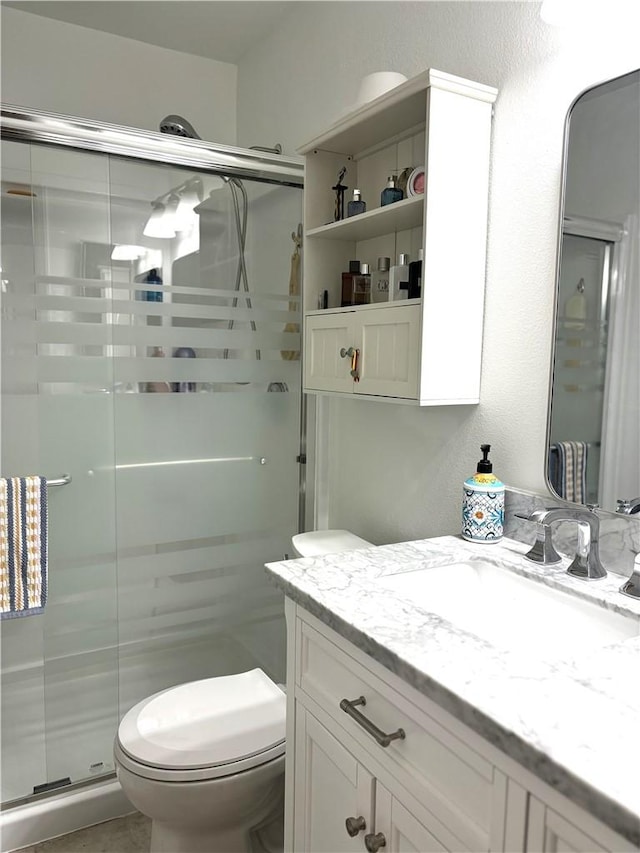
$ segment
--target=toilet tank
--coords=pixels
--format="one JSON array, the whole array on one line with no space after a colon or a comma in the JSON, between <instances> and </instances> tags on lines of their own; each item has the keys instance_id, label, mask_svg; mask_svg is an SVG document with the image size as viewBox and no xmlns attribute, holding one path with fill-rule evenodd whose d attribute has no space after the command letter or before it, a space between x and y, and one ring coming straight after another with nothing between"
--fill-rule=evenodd
<instances>
[{"instance_id":1,"label":"toilet tank","mask_svg":"<svg viewBox=\"0 0 640 853\"><path fill-rule=\"evenodd\" d=\"M292 546L297 557L304 557L317 556L345 551L362 549L374 547L372 543L346 530L338 529L312 531L298 534L292 537Z\"/></svg>"}]
</instances>

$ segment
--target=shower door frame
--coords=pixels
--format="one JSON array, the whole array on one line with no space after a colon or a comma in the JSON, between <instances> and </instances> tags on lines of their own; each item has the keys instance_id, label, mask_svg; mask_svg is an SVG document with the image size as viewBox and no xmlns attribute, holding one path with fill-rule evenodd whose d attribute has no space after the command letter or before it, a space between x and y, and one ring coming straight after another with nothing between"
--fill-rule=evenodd
<instances>
[{"instance_id":1,"label":"shower door frame","mask_svg":"<svg viewBox=\"0 0 640 853\"><path fill-rule=\"evenodd\" d=\"M304 162L302 158L290 157L258 150L216 144L206 141L173 136L166 134L1 103L0 108L0 139L9 141L30 143L109 155L127 159L187 168L214 175L242 178L253 181L296 188L304 188ZM314 478L313 450L311 465L307 465L307 449L313 441L316 430L315 407L302 392L302 374L300 380L300 429L297 459L300 471L298 493L298 532L306 530L314 516L314 487L309 485ZM0 804L0 811L5 811L64 793L68 793L114 779L114 771L77 781L65 786L17 798Z\"/></svg>"}]
</instances>

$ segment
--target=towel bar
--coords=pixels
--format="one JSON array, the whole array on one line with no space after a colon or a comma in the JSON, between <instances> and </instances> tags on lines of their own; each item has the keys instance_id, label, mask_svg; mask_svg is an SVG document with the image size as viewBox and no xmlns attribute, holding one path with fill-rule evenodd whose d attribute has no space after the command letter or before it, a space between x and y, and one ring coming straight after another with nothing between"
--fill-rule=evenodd
<instances>
[{"instance_id":1,"label":"towel bar","mask_svg":"<svg viewBox=\"0 0 640 853\"><path fill-rule=\"evenodd\" d=\"M72 476L69 474L63 474L60 478L50 479L46 479L47 487L51 487L64 486L72 482Z\"/></svg>"}]
</instances>

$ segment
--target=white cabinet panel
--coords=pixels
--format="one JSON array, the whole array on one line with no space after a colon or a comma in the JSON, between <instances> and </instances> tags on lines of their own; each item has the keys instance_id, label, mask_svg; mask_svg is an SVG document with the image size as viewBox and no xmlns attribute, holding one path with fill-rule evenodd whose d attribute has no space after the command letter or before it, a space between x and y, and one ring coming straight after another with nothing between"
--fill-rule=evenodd
<instances>
[{"instance_id":1,"label":"white cabinet panel","mask_svg":"<svg viewBox=\"0 0 640 853\"><path fill-rule=\"evenodd\" d=\"M373 808L373 778L339 741L334 737L309 713L299 706L296 715L298 723L295 737L296 749L296 778L300 780L294 795L294 811L295 817L294 848L297 853L346 853L363 850L363 835L372 824ZM347 832L346 819L350 818L363 818L364 829L352 838Z\"/></svg>"},{"instance_id":2,"label":"white cabinet panel","mask_svg":"<svg viewBox=\"0 0 640 853\"><path fill-rule=\"evenodd\" d=\"M350 373L352 359L341 356L341 351L348 349L352 344L354 333L352 327L352 313L307 316L305 323L305 341L304 364L305 388L309 390L320 390L350 392L354 383Z\"/></svg>"},{"instance_id":3,"label":"white cabinet panel","mask_svg":"<svg viewBox=\"0 0 640 853\"><path fill-rule=\"evenodd\" d=\"M416 304L362 312L357 316L360 333L359 381L354 389L355 393L396 397L416 398L418 392L418 363L415 355L419 346L420 332L420 308Z\"/></svg>"},{"instance_id":4,"label":"white cabinet panel","mask_svg":"<svg viewBox=\"0 0 640 853\"><path fill-rule=\"evenodd\" d=\"M605 853L606 849L551 808L532 796L530 799L526 853Z\"/></svg>"},{"instance_id":5,"label":"white cabinet panel","mask_svg":"<svg viewBox=\"0 0 640 853\"><path fill-rule=\"evenodd\" d=\"M386 842L383 853L447 853L451 848L446 847L395 797L378 782L376 788L376 831L384 835Z\"/></svg>"}]
</instances>

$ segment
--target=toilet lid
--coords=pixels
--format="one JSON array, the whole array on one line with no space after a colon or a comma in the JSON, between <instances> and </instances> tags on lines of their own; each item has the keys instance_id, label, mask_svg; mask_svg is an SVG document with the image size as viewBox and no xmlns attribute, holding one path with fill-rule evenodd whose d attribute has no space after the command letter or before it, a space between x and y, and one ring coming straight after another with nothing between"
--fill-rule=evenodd
<instances>
[{"instance_id":1,"label":"toilet lid","mask_svg":"<svg viewBox=\"0 0 640 853\"><path fill-rule=\"evenodd\" d=\"M250 766L272 758L284 752L286 705L285 694L260 668L248 672L187 683L157 693L137 704L121 720L117 738L122 749L137 762L155 767L182 770L213 767L239 762Z\"/></svg>"}]
</instances>

